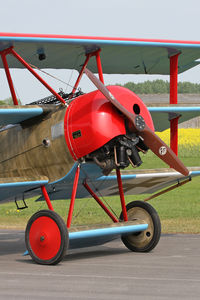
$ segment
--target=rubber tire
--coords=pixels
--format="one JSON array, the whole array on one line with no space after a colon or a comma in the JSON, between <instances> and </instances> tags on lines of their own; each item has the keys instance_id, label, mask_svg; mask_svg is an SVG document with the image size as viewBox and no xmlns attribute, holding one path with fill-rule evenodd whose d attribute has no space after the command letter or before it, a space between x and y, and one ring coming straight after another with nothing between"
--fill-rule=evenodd
<instances>
[{"instance_id":1,"label":"rubber tire","mask_svg":"<svg viewBox=\"0 0 200 300\"><path fill-rule=\"evenodd\" d=\"M63 258L66 254L67 248L68 248L69 240L68 231L66 225L63 220L56 212L48 210L43 210L36 212L28 221L25 233L25 241L27 249L34 262L45 265L54 265L59 263ZM36 220L40 220L38 219L42 217L46 217L53 221L55 228L58 228L58 232L60 233L60 243L59 248L56 254L50 259L43 259L36 255L33 250L31 246L30 237L30 231L32 227L32 226Z\"/></svg>"},{"instance_id":2,"label":"rubber tire","mask_svg":"<svg viewBox=\"0 0 200 300\"><path fill-rule=\"evenodd\" d=\"M161 226L160 219L156 211L149 203L142 201L132 201L126 206L127 210L128 220L130 221L137 218L141 219L150 226L147 229L147 230L134 234L129 235L125 235L121 237L122 241L127 248L134 252L148 252L155 248L158 243L160 239L161 231ZM123 220L123 215L121 212L120 219Z\"/></svg>"}]
</instances>

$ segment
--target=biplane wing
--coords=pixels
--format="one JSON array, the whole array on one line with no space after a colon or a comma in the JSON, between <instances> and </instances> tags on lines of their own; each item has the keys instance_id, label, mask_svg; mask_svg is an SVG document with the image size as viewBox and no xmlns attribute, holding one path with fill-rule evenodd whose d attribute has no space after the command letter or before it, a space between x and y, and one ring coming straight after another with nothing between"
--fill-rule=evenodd
<instances>
[{"instance_id":1,"label":"biplane wing","mask_svg":"<svg viewBox=\"0 0 200 300\"><path fill-rule=\"evenodd\" d=\"M169 128L169 121L177 118L178 117L179 124L199 116L200 114L200 106L196 105L188 105L178 104L174 105L162 106L162 104L158 104L160 105L156 107L150 106L148 106L148 109L151 114L154 124L155 130L158 131L162 131Z\"/></svg>"},{"instance_id":2,"label":"biplane wing","mask_svg":"<svg viewBox=\"0 0 200 300\"><path fill-rule=\"evenodd\" d=\"M14 199L19 195L23 194L26 190L30 190L38 188L42 185L46 185L48 182L48 178L44 176L38 176L35 178L22 177L10 178L0 178L0 201L2 201L5 199Z\"/></svg>"},{"instance_id":3,"label":"biplane wing","mask_svg":"<svg viewBox=\"0 0 200 300\"><path fill-rule=\"evenodd\" d=\"M181 105L174 105L154 107L148 106L148 109L151 114L152 118L154 122L155 130L158 131L162 131L169 128L169 120L174 119L172 118L180 117L179 122L181 123L187 121L200 115L200 107L196 105L185 106ZM30 119L52 111L52 107L43 107L34 105L22 106L3 106L3 104L0 108L0 126L12 124L17 124Z\"/></svg>"},{"instance_id":4,"label":"biplane wing","mask_svg":"<svg viewBox=\"0 0 200 300\"><path fill-rule=\"evenodd\" d=\"M75 69L79 70L86 54L93 53L101 49L101 59L104 73L117 74L169 74L169 57L181 53L179 60L179 65L178 72L181 73L199 64L200 52L200 43L193 41L175 41L167 40L116 38L77 36L53 35L23 34L5 33L0 33L0 51L12 47L19 53L23 54L23 58L30 63L40 68L69 69ZM9 66L12 68L24 68L14 57L9 57ZM90 60L88 66L91 71L96 72L96 61ZM0 61L0 67L3 67L2 63Z\"/></svg>"},{"instance_id":5,"label":"biplane wing","mask_svg":"<svg viewBox=\"0 0 200 300\"><path fill-rule=\"evenodd\" d=\"M0 201L13 200L16 198L22 199L24 194L27 198L39 195L41 194L40 186L45 184L49 195L52 200L57 200L71 197L75 172L77 168L77 163L75 163L72 169L64 178L52 183L48 183L48 178L44 176L39 176L36 178L0 178ZM125 195L151 194L170 186L177 184L179 184L184 181L200 175L200 167L191 167L188 168L190 172L188 176L184 176L172 169L144 169L132 171L130 170L122 171L122 177L124 192ZM91 196L83 185L85 182L94 190L103 196L111 196L118 195L119 193L117 182L117 178L115 174L111 174L107 176L104 176L101 169L93 163L86 163L81 165L81 169L80 174L77 192L77 197L80 198L90 197ZM38 200L44 199L42 195Z\"/></svg>"},{"instance_id":6,"label":"biplane wing","mask_svg":"<svg viewBox=\"0 0 200 300\"><path fill-rule=\"evenodd\" d=\"M200 167L192 167L187 169L190 171L189 176L184 176L177 172L172 169L159 169L137 170L134 172L130 170L122 171L122 177L124 193L126 195L151 194L162 189L182 182L193 177L200 175ZM103 196L110 196L119 195L119 192L117 182L117 178L115 174L113 174L106 176L102 175L101 171L99 167L91 163L86 163L88 164L81 165L81 170L79 179L79 183L77 193L78 198L90 197L91 196L84 187L83 184L85 182L94 190ZM76 163L69 174L65 177L57 182L48 185L47 189L50 196L52 200L62 199L65 197L71 197L71 194L76 167ZM91 170L93 170L92 176L91 174ZM42 197L37 200L43 199Z\"/></svg>"},{"instance_id":7,"label":"biplane wing","mask_svg":"<svg viewBox=\"0 0 200 300\"><path fill-rule=\"evenodd\" d=\"M30 106L14 106L16 105L11 106L7 106L1 105L0 108L0 126L3 126L11 124L17 124L35 117L37 117L41 115L50 111L51 111L51 108L47 109L47 107L42 107L44 108L34 105L35 106L28 105Z\"/></svg>"}]
</instances>

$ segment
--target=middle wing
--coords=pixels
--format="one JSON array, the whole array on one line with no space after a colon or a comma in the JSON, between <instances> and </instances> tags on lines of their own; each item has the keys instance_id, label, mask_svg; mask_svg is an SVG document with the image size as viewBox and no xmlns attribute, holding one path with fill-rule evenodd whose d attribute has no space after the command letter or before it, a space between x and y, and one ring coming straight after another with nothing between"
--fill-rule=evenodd
<instances>
[{"instance_id":1,"label":"middle wing","mask_svg":"<svg viewBox=\"0 0 200 300\"><path fill-rule=\"evenodd\" d=\"M156 107L150 106L148 104L148 109L151 114L153 121L155 129L155 131L162 131L169 128L170 125L169 121L175 118L179 117L179 123L181 123L187 121L200 115L200 106L195 105L186 105L180 104L164 106L160 104L160 105Z\"/></svg>"},{"instance_id":2,"label":"middle wing","mask_svg":"<svg viewBox=\"0 0 200 300\"><path fill-rule=\"evenodd\" d=\"M0 108L0 126L2 126L12 124L17 124L27 120L41 115L50 112L54 109L54 106L47 105L46 107L36 106L37 105L18 106L13 105L7 106L1 105Z\"/></svg>"}]
</instances>

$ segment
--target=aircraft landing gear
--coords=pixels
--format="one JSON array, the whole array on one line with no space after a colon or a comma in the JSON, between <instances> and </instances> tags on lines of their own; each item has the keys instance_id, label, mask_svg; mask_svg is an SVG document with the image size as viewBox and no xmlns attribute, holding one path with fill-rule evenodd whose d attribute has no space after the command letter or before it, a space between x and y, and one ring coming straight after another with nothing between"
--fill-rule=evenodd
<instances>
[{"instance_id":1,"label":"aircraft landing gear","mask_svg":"<svg viewBox=\"0 0 200 300\"><path fill-rule=\"evenodd\" d=\"M69 239L68 236L68 231L64 222L60 216L56 212L49 210L42 210L35 213L29 220L26 228L25 237L26 246L29 253L34 261L39 264L51 265L60 262L66 253L67 248Z\"/></svg>"},{"instance_id":2,"label":"aircraft landing gear","mask_svg":"<svg viewBox=\"0 0 200 300\"><path fill-rule=\"evenodd\" d=\"M148 228L145 231L134 234L126 235L122 236L122 240L126 247L132 251L137 252L148 252L152 250L157 244L159 241L161 233L161 225L159 217L155 209L148 203L141 201L132 201L126 206L127 210L128 220L130 221L136 219L140 219L144 221L148 224ZM120 219L123 219L123 214L121 214Z\"/></svg>"}]
</instances>

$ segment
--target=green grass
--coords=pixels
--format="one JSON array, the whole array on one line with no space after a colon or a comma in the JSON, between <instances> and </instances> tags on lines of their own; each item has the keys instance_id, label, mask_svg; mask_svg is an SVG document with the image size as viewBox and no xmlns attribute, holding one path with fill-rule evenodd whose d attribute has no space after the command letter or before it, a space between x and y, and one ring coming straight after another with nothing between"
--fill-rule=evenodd
<instances>
[{"instance_id":1,"label":"green grass","mask_svg":"<svg viewBox=\"0 0 200 300\"><path fill-rule=\"evenodd\" d=\"M185 185L170 192L160 196L150 201L157 211L161 219L162 227L162 232L169 233L181 232L186 233L200 233L200 192L199 194L200 177L196 177L190 182ZM15 204L13 203L0 204L0 228L25 228L27 222L31 215L37 211L42 209L46 209L46 202L35 202L35 198L27 200L28 209L17 211ZM109 223L111 222L109 218L98 205L95 200L88 198L90 199L76 199L72 225ZM166 166L150 152L142 158L144 168L161 168ZM59 200L57 201L52 201L55 211L58 212L66 221L69 205L69 200ZM185 151L180 157L187 166L196 166L200 165L200 154L196 155L192 157L189 151ZM121 210L119 197L107 197L106 200L119 217ZM126 201L127 203L134 200L142 200L150 195L136 195L134 196L127 196Z\"/></svg>"},{"instance_id":2,"label":"green grass","mask_svg":"<svg viewBox=\"0 0 200 300\"><path fill-rule=\"evenodd\" d=\"M162 227L162 232L168 233L175 232L196 233L200 233L200 207L199 190L200 178L197 177L187 184L175 190L160 196L157 198L150 201L150 202L156 209L161 219ZM25 228L27 222L32 214L41 209L46 209L46 202L35 202L33 198L26 201L29 207L30 208L24 210L18 211L17 210L14 203L2 204L0 208L0 228ZM76 199L73 221L73 225L109 223L111 221L94 200L85 198L87 199ZM69 200L59 200L57 201L52 201L55 211L58 212L66 221L69 204ZM115 196L116 197L107 197L106 200L116 213L118 217L121 211L119 198ZM137 195L135 196L127 196L126 199L127 203L134 200L142 200L149 195Z\"/></svg>"}]
</instances>

